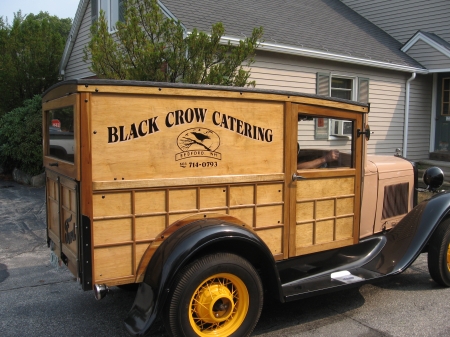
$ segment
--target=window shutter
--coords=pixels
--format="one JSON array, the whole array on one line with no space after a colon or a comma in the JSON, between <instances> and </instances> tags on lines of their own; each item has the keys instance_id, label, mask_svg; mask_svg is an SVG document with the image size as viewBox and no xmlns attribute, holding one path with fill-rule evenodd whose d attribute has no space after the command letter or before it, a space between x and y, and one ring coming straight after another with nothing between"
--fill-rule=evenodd
<instances>
[{"instance_id":1,"label":"window shutter","mask_svg":"<svg viewBox=\"0 0 450 337\"><path fill-rule=\"evenodd\" d=\"M99 0L91 0L91 15L92 25L96 20L97 22L98 16L98 12L99 12L98 8L98 4Z\"/></svg>"},{"instance_id":2,"label":"window shutter","mask_svg":"<svg viewBox=\"0 0 450 337\"><path fill-rule=\"evenodd\" d=\"M330 94L330 73L317 73L316 88L316 93L320 95L329 96ZM328 124L329 120L326 118L315 118L315 139L328 139L329 132L328 131Z\"/></svg>"},{"instance_id":3,"label":"window shutter","mask_svg":"<svg viewBox=\"0 0 450 337\"><path fill-rule=\"evenodd\" d=\"M358 78L358 101L364 103L368 103L369 101L369 79L367 78Z\"/></svg>"},{"instance_id":4,"label":"window shutter","mask_svg":"<svg viewBox=\"0 0 450 337\"><path fill-rule=\"evenodd\" d=\"M330 90L330 74L326 73L317 73L316 89L316 93L320 95L329 96Z\"/></svg>"},{"instance_id":5,"label":"window shutter","mask_svg":"<svg viewBox=\"0 0 450 337\"><path fill-rule=\"evenodd\" d=\"M121 22L125 22L124 13L125 15L124 10L124 0L119 0L119 21Z\"/></svg>"}]
</instances>

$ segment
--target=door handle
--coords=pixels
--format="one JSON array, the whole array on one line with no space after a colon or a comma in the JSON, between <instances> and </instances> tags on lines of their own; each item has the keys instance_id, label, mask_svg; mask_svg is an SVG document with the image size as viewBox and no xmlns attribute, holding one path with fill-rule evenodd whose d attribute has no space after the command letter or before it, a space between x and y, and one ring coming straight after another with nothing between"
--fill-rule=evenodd
<instances>
[{"instance_id":1,"label":"door handle","mask_svg":"<svg viewBox=\"0 0 450 337\"><path fill-rule=\"evenodd\" d=\"M305 180L306 178L302 176L300 176L295 173L292 175L292 181L294 181Z\"/></svg>"}]
</instances>

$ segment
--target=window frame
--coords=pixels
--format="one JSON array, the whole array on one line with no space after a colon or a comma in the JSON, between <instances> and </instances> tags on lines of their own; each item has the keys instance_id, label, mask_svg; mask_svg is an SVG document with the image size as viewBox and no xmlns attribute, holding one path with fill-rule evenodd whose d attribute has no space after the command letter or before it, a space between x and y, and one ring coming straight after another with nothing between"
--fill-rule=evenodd
<instances>
[{"instance_id":1,"label":"window frame","mask_svg":"<svg viewBox=\"0 0 450 337\"><path fill-rule=\"evenodd\" d=\"M338 73L319 73L318 71L316 82L316 94L337 98L331 95L332 90L340 90L347 91L351 90L351 101L361 101L368 104L369 98L369 78L361 77L358 76L342 75ZM329 140L344 139L351 139L351 135L339 134L335 134L332 129L332 128L335 123L331 119L327 122L328 134L324 135L323 127L321 131L316 124L315 139L325 139ZM337 79L351 80L352 88L347 90L340 88L332 88L333 79Z\"/></svg>"},{"instance_id":2,"label":"window frame","mask_svg":"<svg viewBox=\"0 0 450 337\"><path fill-rule=\"evenodd\" d=\"M442 88L441 107L441 116L450 116L450 77L445 77L443 78L442 79ZM445 81L448 81L448 88L446 91L445 86ZM446 92L448 97L446 102L445 100ZM446 105L446 110L445 108Z\"/></svg>"},{"instance_id":3,"label":"window frame","mask_svg":"<svg viewBox=\"0 0 450 337\"><path fill-rule=\"evenodd\" d=\"M123 10L123 0L91 0L91 8L92 24L99 18L101 9L105 12L105 17L108 23L108 33L114 33L117 31L116 26L117 22L123 21L123 12L121 16L121 10ZM113 19L116 20L113 24L111 23Z\"/></svg>"}]
</instances>

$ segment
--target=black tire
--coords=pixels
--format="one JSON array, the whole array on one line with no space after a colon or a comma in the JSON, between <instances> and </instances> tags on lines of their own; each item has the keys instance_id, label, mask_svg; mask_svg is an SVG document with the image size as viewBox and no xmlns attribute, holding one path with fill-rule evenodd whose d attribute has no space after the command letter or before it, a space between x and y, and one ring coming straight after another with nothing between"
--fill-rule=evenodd
<instances>
[{"instance_id":1,"label":"black tire","mask_svg":"<svg viewBox=\"0 0 450 337\"><path fill-rule=\"evenodd\" d=\"M429 242L428 255L428 267L430 275L435 282L445 287L450 287L450 218L447 218L439 225L433 234Z\"/></svg>"},{"instance_id":2,"label":"black tire","mask_svg":"<svg viewBox=\"0 0 450 337\"><path fill-rule=\"evenodd\" d=\"M247 336L252 332L259 318L263 303L263 290L261 281L256 271L250 263L237 255L226 253L218 253L205 256L193 262L180 271L176 278L173 288L165 305L164 324L169 335L176 337L186 336L191 337L200 336L204 337L208 336L225 337L232 336L236 337Z\"/></svg>"}]
</instances>

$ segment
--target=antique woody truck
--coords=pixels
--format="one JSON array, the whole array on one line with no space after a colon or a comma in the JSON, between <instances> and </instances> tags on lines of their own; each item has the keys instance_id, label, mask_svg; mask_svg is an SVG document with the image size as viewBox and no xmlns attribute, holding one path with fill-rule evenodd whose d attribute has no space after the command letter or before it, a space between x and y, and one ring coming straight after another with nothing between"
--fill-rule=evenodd
<instances>
[{"instance_id":1,"label":"antique woody truck","mask_svg":"<svg viewBox=\"0 0 450 337\"><path fill-rule=\"evenodd\" d=\"M400 273L410 266L420 253L428 251L429 273L437 283L450 287L450 194L440 193L417 205L417 167L407 159L393 156L368 156L365 149L371 133L368 124L369 105L326 97L287 92L241 88L91 79L60 82L43 94L43 139L46 182L47 232L53 263L64 263L76 277L83 290L93 290L99 300L110 286L138 284L135 302L125 320L126 331L135 336L146 335L157 316L161 317L170 336L248 336L257 323L265 296L285 302L362 284ZM61 156L49 148L57 142L50 130L55 119L63 132L72 134L73 157ZM431 167L423 177L430 190L442 185L443 176L441 169Z\"/></svg>"}]
</instances>

